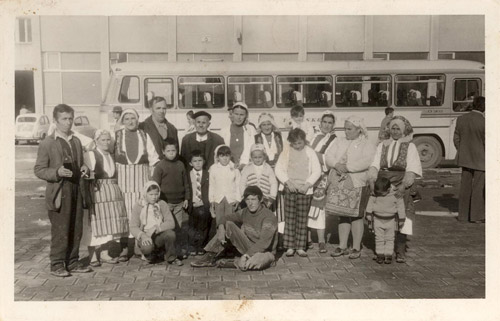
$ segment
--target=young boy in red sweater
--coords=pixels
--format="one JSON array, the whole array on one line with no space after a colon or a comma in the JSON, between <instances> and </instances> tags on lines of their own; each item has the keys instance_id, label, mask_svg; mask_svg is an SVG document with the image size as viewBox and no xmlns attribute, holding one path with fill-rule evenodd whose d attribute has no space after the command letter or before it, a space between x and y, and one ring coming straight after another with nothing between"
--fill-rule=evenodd
<instances>
[{"instance_id":1,"label":"young boy in red sweater","mask_svg":"<svg viewBox=\"0 0 500 321\"><path fill-rule=\"evenodd\" d=\"M166 138L163 152L166 157L155 166L152 179L160 185L161 194L160 199L166 201L170 210L175 217L176 227L177 252L179 257L184 259L187 258L187 229L188 217L187 210L189 202L191 198L191 191L189 179L189 175L183 163L179 159L176 141L172 138Z\"/></svg>"}]
</instances>

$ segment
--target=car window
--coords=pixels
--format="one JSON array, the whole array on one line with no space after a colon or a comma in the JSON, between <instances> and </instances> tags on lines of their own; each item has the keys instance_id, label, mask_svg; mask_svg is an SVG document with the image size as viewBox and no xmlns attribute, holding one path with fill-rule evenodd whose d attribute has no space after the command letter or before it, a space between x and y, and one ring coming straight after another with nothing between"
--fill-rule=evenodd
<instances>
[{"instance_id":1,"label":"car window","mask_svg":"<svg viewBox=\"0 0 500 321\"><path fill-rule=\"evenodd\" d=\"M23 123L36 122L37 118L35 117L19 117L17 121L20 123Z\"/></svg>"},{"instance_id":2,"label":"car window","mask_svg":"<svg viewBox=\"0 0 500 321\"><path fill-rule=\"evenodd\" d=\"M45 121L44 117L40 117L39 122L40 125L45 125Z\"/></svg>"},{"instance_id":3,"label":"car window","mask_svg":"<svg viewBox=\"0 0 500 321\"><path fill-rule=\"evenodd\" d=\"M83 116L81 117L82 121L82 125L89 125L89 122L87 117L85 116Z\"/></svg>"},{"instance_id":4,"label":"car window","mask_svg":"<svg viewBox=\"0 0 500 321\"><path fill-rule=\"evenodd\" d=\"M74 119L74 123L72 123L76 126L80 126L82 125L82 121L81 117L77 117Z\"/></svg>"}]
</instances>

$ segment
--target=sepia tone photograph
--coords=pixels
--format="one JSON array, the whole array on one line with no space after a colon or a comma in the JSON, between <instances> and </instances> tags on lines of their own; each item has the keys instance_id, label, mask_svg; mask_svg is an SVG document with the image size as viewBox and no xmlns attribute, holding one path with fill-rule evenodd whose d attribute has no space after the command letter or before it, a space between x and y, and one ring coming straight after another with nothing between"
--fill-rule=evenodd
<instances>
[{"instance_id":1,"label":"sepia tone photograph","mask_svg":"<svg viewBox=\"0 0 500 321\"><path fill-rule=\"evenodd\" d=\"M134 304L152 300L209 307L210 302L244 302L290 304L389 303L438 302L442 299L464 299L467 303L486 299L486 128L485 105L487 69L486 14L337 14L309 15L294 11L292 15L214 14L113 15L17 14L9 19L14 31L13 56L13 88L10 120L14 168L12 299L17 304L122 301ZM209 321L193 312L191 318Z\"/></svg>"}]
</instances>

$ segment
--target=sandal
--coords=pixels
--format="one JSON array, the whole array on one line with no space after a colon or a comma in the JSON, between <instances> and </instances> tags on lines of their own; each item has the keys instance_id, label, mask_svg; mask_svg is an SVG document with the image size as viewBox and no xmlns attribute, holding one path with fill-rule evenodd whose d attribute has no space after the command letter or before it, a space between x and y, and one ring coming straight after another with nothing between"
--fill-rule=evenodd
<instances>
[{"instance_id":1,"label":"sandal","mask_svg":"<svg viewBox=\"0 0 500 321\"><path fill-rule=\"evenodd\" d=\"M301 257L307 257L308 255L304 250L300 249L298 251L297 249L297 254Z\"/></svg>"},{"instance_id":2,"label":"sandal","mask_svg":"<svg viewBox=\"0 0 500 321\"><path fill-rule=\"evenodd\" d=\"M337 257L348 254L348 250L347 249L343 249L339 247L337 247L331 254L332 257Z\"/></svg>"},{"instance_id":3,"label":"sandal","mask_svg":"<svg viewBox=\"0 0 500 321\"><path fill-rule=\"evenodd\" d=\"M356 259L360 258L361 254L361 251L360 250L356 250L354 248L349 256L349 259Z\"/></svg>"},{"instance_id":4,"label":"sandal","mask_svg":"<svg viewBox=\"0 0 500 321\"><path fill-rule=\"evenodd\" d=\"M319 253L327 253L326 246L327 245L323 242L322 242L320 243L319 244Z\"/></svg>"},{"instance_id":5,"label":"sandal","mask_svg":"<svg viewBox=\"0 0 500 321\"><path fill-rule=\"evenodd\" d=\"M293 249L288 249L285 254L287 257L291 257L294 256L295 252L295 250Z\"/></svg>"}]
</instances>

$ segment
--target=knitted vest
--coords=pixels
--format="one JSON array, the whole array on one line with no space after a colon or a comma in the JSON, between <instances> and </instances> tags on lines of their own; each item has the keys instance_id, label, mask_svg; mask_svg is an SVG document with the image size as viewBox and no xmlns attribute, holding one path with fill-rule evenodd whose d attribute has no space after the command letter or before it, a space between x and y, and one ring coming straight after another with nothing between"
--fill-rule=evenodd
<instances>
[{"instance_id":1,"label":"knitted vest","mask_svg":"<svg viewBox=\"0 0 500 321\"><path fill-rule=\"evenodd\" d=\"M409 144L409 142L404 142L400 144L398 156L397 158L392 165L393 166L389 168L387 160L387 156L389 148L390 145L383 145L382 147L382 151L380 168L383 169L388 169L392 171L405 171L406 169L407 164L406 162Z\"/></svg>"}]
</instances>

